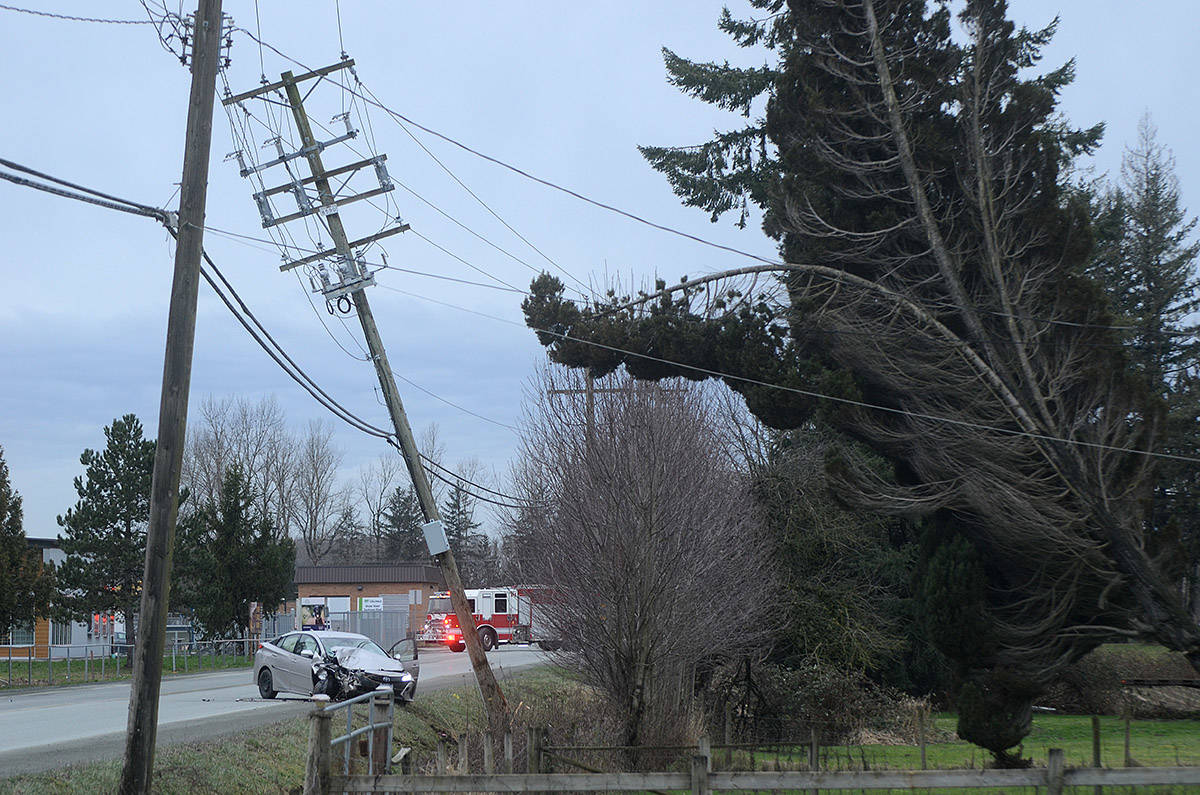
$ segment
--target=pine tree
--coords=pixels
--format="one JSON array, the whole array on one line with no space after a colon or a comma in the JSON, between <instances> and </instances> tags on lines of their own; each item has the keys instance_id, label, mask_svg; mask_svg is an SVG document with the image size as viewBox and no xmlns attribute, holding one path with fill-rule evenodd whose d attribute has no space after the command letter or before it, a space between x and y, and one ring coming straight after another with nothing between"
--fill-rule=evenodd
<instances>
[{"instance_id":1,"label":"pine tree","mask_svg":"<svg viewBox=\"0 0 1200 795\"><path fill-rule=\"evenodd\" d=\"M461 481L456 480L445 500L441 514L442 521L450 548L460 569L465 587L479 587L491 584L484 582L488 555L487 536L477 531L482 525L474 520L474 500L466 491Z\"/></svg>"},{"instance_id":2,"label":"pine tree","mask_svg":"<svg viewBox=\"0 0 1200 795\"><path fill-rule=\"evenodd\" d=\"M155 441L144 439L142 425L135 415L127 414L104 429L106 446L103 452L85 448L79 460L86 468L84 477L75 477L74 486L79 498L75 506L57 519L64 533L60 538L66 557L58 570L60 593L57 605L63 618L88 621L93 613L115 612L123 615L131 656L135 638L134 617L139 603L144 564Z\"/></svg>"},{"instance_id":3,"label":"pine tree","mask_svg":"<svg viewBox=\"0 0 1200 795\"><path fill-rule=\"evenodd\" d=\"M245 637L251 603L258 603L269 613L290 595L295 563L295 543L291 538L278 536L271 520L262 515L261 502L239 464L226 468L218 496L200 506L180 522L177 542L178 602L190 609L197 623L209 637Z\"/></svg>"},{"instance_id":4,"label":"pine tree","mask_svg":"<svg viewBox=\"0 0 1200 795\"><path fill-rule=\"evenodd\" d=\"M1163 417L1162 451L1185 457L1200 457L1200 431L1195 420L1200 411L1200 341L1195 336L1198 326L1189 320L1200 305L1196 265L1200 243L1194 236L1198 219L1186 217L1170 151L1158 142L1155 128L1148 114L1139 123L1137 143L1124 152L1120 184L1109 188L1096 203L1097 241L1091 272L1105 285L1119 315L1133 363L1161 399L1160 410ZM1189 605L1193 616L1200 617L1200 475L1192 464L1167 459L1159 463L1150 522L1160 549L1182 541Z\"/></svg>"},{"instance_id":5,"label":"pine tree","mask_svg":"<svg viewBox=\"0 0 1200 795\"><path fill-rule=\"evenodd\" d=\"M386 559L390 561L417 561L426 560L429 556L423 530L424 518L417 495L413 487L410 485L397 487L390 496L383 512L383 540Z\"/></svg>"},{"instance_id":6,"label":"pine tree","mask_svg":"<svg viewBox=\"0 0 1200 795\"><path fill-rule=\"evenodd\" d=\"M824 420L891 463L893 478L850 464L834 474L840 498L862 509L927 518L943 543L962 535L986 560L985 613L996 637L991 651L956 660L959 676L989 698L1013 699L970 735L1001 743L1022 735L1028 699L1068 664L1102 643L1132 634L1185 653L1200 670L1200 629L1184 609L1173 574L1148 548L1143 511L1155 474L1139 450L1158 448L1152 389L1129 365L1101 285L1087 276L1092 235L1087 204L1064 187L1072 160L1096 147L1104 127L1071 128L1057 112L1058 95L1074 79L1073 63L1033 75L1054 29L1026 30L1008 20L1006 0L970 0L954 6L917 0L841 0L835 3L750 2L770 15L760 21L721 21L739 43L773 46L780 57L772 75L667 61L674 80L703 101L753 110L754 97L764 97L766 146L744 184L763 211L763 232L779 242L780 263L749 264L624 299L617 295L583 308L564 300L561 283L543 273L522 307L554 361L601 375L623 365L635 377L653 379L721 372L764 425L785 430ZM739 189L737 153L718 140L695 158L679 149L666 161L647 153L685 201L716 212L737 203L719 198ZM1000 761L1012 761L1005 747L990 745Z\"/></svg>"},{"instance_id":7,"label":"pine tree","mask_svg":"<svg viewBox=\"0 0 1200 795\"><path fill-rule=\"evenodd\" d=\"M22 498L12 487L2 446L0 448L0 639L4 638L12 628L23 625L37 618L48 616L55 576L52 564L44 567L37 551L29 547L23 528Z\"/></svg>"}]
</instances>

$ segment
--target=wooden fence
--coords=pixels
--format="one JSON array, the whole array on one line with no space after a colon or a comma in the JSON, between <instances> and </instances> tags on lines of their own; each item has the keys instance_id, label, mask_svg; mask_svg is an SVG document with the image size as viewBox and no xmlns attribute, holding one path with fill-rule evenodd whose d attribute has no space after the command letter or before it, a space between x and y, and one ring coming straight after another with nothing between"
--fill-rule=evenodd
<instances>
[{"instance_id":1,"label":"wooden fence","mask_svg":"<svg viewBox=\"0 0 1200 795\"><path fill-rule=\"evenodd\" d=\"M687 771L659 772L602 772L560 754L570 748L549 746L545 729L528 729L526 773L513 772L512 734L504 734L501 772L495 772L492 737L484 736L483 773L468 773L465 737L459 738L457 766L449 767L446 742L438 743L436 771L433 775L391 774L374 765L374 774L349 775L349 758L341 771L333 770L330 750L329 713L320 707L314 713L304 795L326 795L339 792L399 793L572 792L604 791L623 792L653 792L792 791L812 793L857 790L995 789L1005 791L1020 787L1045 788L1047 795L1061 795L1066 787L1090 787L1200 786L1200 767L1067 768L1063 750L1050 748L1047 767L1018 770L875 770L823 771L815 769L790 771L712 771L712 747L704 738ZM590 771L581 773L542 772L551 759ZM380 759L380 747L375 745L370 756ZM402 749L392 760L405 759L407 749Z\"/></svg>"}]
</instances>

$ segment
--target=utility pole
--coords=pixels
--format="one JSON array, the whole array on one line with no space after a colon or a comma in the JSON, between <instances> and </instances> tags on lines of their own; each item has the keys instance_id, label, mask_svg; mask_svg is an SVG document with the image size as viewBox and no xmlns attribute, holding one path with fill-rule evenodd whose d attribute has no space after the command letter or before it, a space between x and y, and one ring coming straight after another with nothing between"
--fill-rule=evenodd
<instances>
[{"instance_id":1,"label":"utility pole","mask_svg":"<svg viewBox=\"0 0 1200 795\"><path fill-rule=\"evenodd\" d=\"M575 388L551 389L547 391L547 395L585 395L586 421L586 436L587 446L591 446L595 437L595 397L596 393L607 394L615 394L629 392L630 387L596 387L594 378L589 368L585 372L585 385L583 389ZM682 392L686 389L665 387L657 387L663 392Z\"/></svg>"},{"instance_id":2,"label":"utility pole","mask_svg":"<svg viewBox=\"0 0 1200 795\"><path fill-rule=\"evenodd\" d=\"M324 259L335 261L338 270L333 279L321 272L319 290L330 301L350 297L357 313L393 425L400 448L427 524L435 523L441 533L439 511L423 465L364 288L375 283L356 249L389 235L409 229L403 224L360 240L350 241L337 208L394 189L380 156L326 171L320 152L332 144L356 136L345 114L346 135L320 143L314 136L297 84L354 65L348 58L341 63L296 76L290 71L283 73L279 82L223 99L226 105L282 89L285 93L303 149L296 153L286 153L278 142L279 159L250 168L242 164L242 176L276 165L284 165L291 179L290 183L255 194L265 228L316 213L324 219L335 248L281 266L284 271ZM442 570L494 736L500 737L507 728L508 705L487 660L452 551L447 550L433 556ZM358 170L373 167L380 183L377 189L346 196L335 195L329 177L346 175L343 187ZM266 199L282 193L294 194L299 208L295 214L275 218ZM292 175L288 163L301 157L306 159L312 176L300 179ZM309 184L317 189L317 207L306 191Z\"/></svg>"},{"instance_id":3,"label":"utility pole","mask_svg":"<svg viewBox=\"0 0 1200 795\"><path fill-rule=\"evenodd\" d=\"M222 36L222 0L199 0L194 19L192 46L192 77L188 110L175 261L165 351L157 444L153 473L145 563L128 718L125 754L119 792L125 795L151 792L166 622L183 450L186 438L186 422L195 331L199 273L202 252L213 107ZM132 626L133 616L126 616L127 625Z\"/></svg>"}]
</instances>

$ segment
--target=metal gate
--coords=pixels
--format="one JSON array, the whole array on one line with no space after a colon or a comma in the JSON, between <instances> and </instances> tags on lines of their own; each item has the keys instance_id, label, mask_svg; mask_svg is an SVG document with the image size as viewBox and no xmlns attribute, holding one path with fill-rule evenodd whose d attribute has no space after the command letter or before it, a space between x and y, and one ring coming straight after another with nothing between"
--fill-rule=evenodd
<instances>
[{"instance_id":1,"label":"metal gate","mask_svg":"<svg viewBox=\"0 0 1200 795\"><path fill-rule=\"evenodd\" d=\"M332 630L359 633L372 639L386 651L397 641L406 637L409 631L409 611L403 610L332 612L328 614L328 628Z\"/></svg>"}]
</instances>

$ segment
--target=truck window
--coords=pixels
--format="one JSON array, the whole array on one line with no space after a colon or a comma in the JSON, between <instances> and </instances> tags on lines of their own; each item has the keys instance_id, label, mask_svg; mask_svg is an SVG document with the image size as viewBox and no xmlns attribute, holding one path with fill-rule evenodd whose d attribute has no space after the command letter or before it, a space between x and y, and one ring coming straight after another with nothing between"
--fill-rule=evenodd
<instances>
[{"instance_id":1,"label":"truck window","mask_svg":"<svg viewBox=\"0 0 1200 795\"><path fill-rule=\"evenodd\" d=\"M469 610L472 614L476 614L476 603L475 598L469 598L467 599Z\"/></svg>"},{"instance_id":2,"label":"truck window","mask_svg":"<svg viewBox=\"0 0 1200 795\"><path fill-rule=\"evenodd\" d=\"M496 593L494 599L494 613L499 614L508 614L507 594L501 593Z\"/></svg>"}]
</instances>

